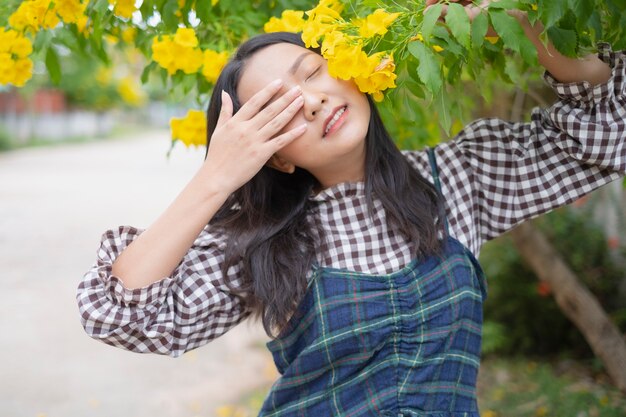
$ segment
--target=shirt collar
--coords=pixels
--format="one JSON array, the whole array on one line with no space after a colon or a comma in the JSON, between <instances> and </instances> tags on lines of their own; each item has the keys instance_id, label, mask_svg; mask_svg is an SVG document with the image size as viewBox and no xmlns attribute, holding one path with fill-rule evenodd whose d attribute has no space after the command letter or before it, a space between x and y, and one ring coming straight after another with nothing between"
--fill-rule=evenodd
<instances>
[{"instance_id":1,"label":"shirt collar","mask_svg":"<svg viewBox=\"0 0 626 417\"><path fill-rule=\"evenodd\" d=\"M352 197L360 197L365 195L365 183L361 181L359 182L343 182L324 189L318 193L312 192L308 199L313 201L322 202L342 199Z\"/></svg>"}]
</instances>

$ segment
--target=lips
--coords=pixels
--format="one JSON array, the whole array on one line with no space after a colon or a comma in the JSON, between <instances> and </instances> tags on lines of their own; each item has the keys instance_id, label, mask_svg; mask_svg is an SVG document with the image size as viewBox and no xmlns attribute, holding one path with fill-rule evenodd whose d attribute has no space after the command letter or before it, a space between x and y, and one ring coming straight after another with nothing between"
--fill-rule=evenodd
<instances>
[{"instance_id":1,"label":"lips","mask_svg":"<svg viewBox=\"0 0 626 417\"><path fill-rule=\"evenodd\" d=\"M333 128L337 123L337 122L341 123L341 117L347 110L347 105L343 105L335 108L328 117L325 121L323 133L322 137L326 136L331 132Z\"/></svg>"}]
</instances>

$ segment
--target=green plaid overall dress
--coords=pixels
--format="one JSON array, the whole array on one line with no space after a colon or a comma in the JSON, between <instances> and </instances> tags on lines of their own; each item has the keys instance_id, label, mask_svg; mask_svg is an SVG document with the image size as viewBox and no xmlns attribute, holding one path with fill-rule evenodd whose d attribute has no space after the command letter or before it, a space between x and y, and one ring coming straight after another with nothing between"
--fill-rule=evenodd
<instances>
[{"instance_id":1,"label":"green plaid overall dress","mask_svg":"<svg viewBox=\"0 0 626 417\"><path fill-rule=\"evenodd\" d=\"M402 269L388 275L374 275L346 270L314 266L307 291L282 333L267 344L281 377L275 382L262 407L259 417L374 417L479 417L475 390L480 358L482 319L482 303L486 296L486 284L482 270L473 255L455 239L448 237L443 255L413 261ZM436 185L439 189L437 170L432 157L431 162Z\"/></svg>"}]
</instances>

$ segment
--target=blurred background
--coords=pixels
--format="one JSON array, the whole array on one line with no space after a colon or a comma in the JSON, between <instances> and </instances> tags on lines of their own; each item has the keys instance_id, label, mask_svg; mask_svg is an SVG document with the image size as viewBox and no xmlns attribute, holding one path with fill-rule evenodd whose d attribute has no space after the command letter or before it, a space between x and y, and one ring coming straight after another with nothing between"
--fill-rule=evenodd
<instances>
[{"instance_id":1,"label":"blurred background","mask_svg":"<svg viewBox=\"0 0 626 417\"><path fill-rule=\"evenodd\" d=\"M77 284L94 261L102 233L123 224L147 228L177 195L203 162L204 152L201 119L187 112L189 108L205 109L212 74L165 70L147 59L155 33L173 33L185 15L164 16L165 28L148 22L151 34L136 30L148 3L218 20L201 28L228 35L227 27L242 38L261 27L270 14L276 15L287 6L311 7L312 1L262 2L260 10L245 2L211 1L213 9L191 10L201 4L175 0L163 2L107 0L88 3L91 16L100 16L109 27L94 27L87 46L74 43L82 37L78 21L67 25L69 32L42 30L32 39L40 55L34 58L31 81L19 88L0 82L0 350L0 417L255 417L277 373L265 345L268 340L259 324L245 322L222 337L179 358L129 353L89 339L80 324L75 297ZM626 364L613 362L590 347L590 328L573 324L554 298L564 290L532 264L546 253L521 253L519 230L486 244L480 259L488 277L489 295L486 301L482 368L479 377L479 404L483 417L626 417L626 395L616 387L615 375L626 375ZM534 235L544 238L552 251L548 264L561 262L575 288L589 291L614 334L623 340L626 333L626 197L624 181L617 181L568 206L530 223ZM498 76L486 69L478 84L461 75L452 107L456 109L447 129L441 129L442 111L421 100L413 80L390 94L381 105L381 113L401 149L415 149L447 139L475 117L492 116L526 121L533 106L547 107L556 97L540 80L538 69L527 69L514 54L505 56L494 48ZM0 4L0 21L3 25L22 1L12 0ZM84 55L70 53L70 46L90 51ZM248 15L239 19L237 6ZM130 10L117 10L124 2ZM181 120L175 129L171 118Z\"/></svg>"}]
</instances>

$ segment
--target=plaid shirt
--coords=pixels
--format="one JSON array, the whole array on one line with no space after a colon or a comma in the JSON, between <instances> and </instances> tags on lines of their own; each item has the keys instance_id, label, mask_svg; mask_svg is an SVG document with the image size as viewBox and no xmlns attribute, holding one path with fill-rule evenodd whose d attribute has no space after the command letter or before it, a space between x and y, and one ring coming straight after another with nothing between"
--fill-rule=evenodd
<instances>
[{"instance_id":1,"label":"plaid shirt","mask_svg":"<svg viewBox=\"0 0 626 417\"><path fill-rule=\"evenodd\" d=\"M586 82L562 84L546 73L544 79L557 93L560 99L549 109L534 109L529 123L511 123L496 119L480 119L470 124L451 141L438 145L435 149L443 192L446 202L451 235L477 255L482 244L510 229L522 221L568 203L626 173L626 53L612 51L603 46L598 55L612 67L612 78L606 83L592 87ZM77 298L83 326L90 336L112 345L138 352L151 352L178 356L219 336L246 318L249 314L227 288L220 268L227 236L206 226L172 275L139 289L127 289L111 272L111 264L121 252L142 231L127 225L103 233L96 262L79 284ZM319 245L317 255L318 265L375 274L386 274L408 265L413 260L408 244L398 232L388 228L381 203L375 201L372 217L367 216L363 183L341 183L310 197L317 203L308 219L313 232L319 228L325 231L328 241ZM427 153L422 151L402 151L410 164L423 176L432 180ZM227 273L236 285L239 267L233 267Z\"/></svg>"}]
</instances>

